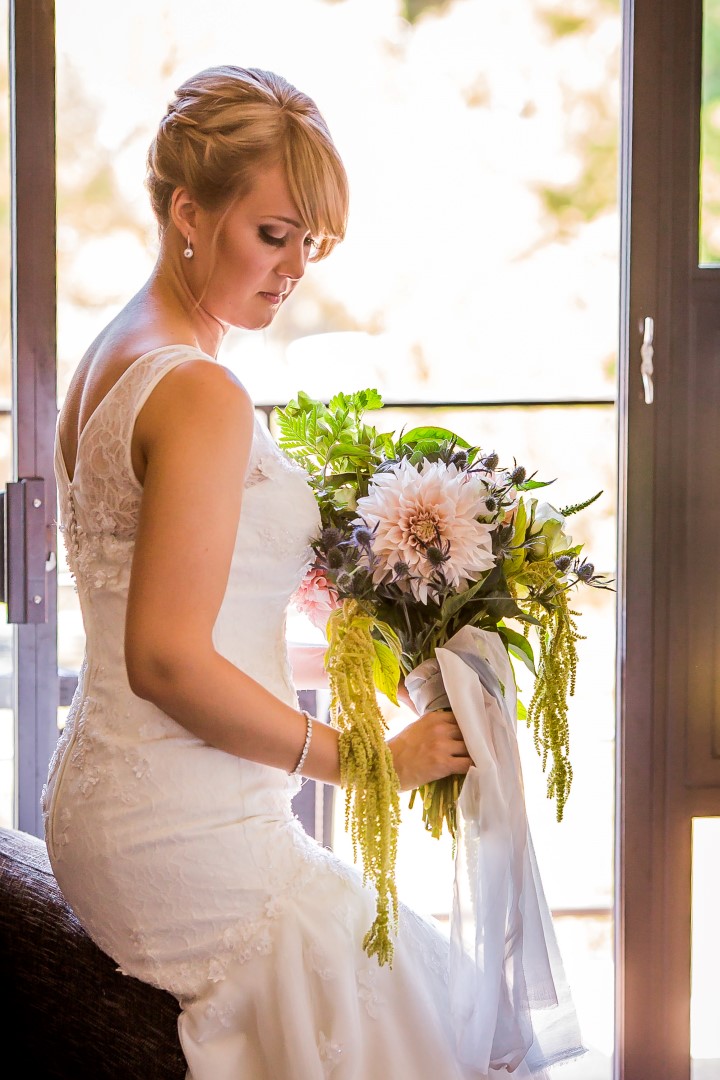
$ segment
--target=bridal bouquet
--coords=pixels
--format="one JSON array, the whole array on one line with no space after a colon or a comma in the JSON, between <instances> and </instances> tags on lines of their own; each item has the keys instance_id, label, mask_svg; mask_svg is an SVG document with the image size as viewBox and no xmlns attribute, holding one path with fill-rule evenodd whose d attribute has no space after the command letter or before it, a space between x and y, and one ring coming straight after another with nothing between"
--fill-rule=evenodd
<instances>
[{"instance_id":1,"label":"bridal bouquet","mask_svg":"<svg viewBox=\"0 0 720 1080\"><path fill-rule=\"evenodd\" d=\"M573 778L569 753L568 698L574 693L579 633L569 598L576 586L610 587L567 533L567 519L586 508L602 493L560 510L539 498L538 491L548 485L515 461L511 465L444 428L426 426L396 433L381 432L363 420L364 412L380 409L383 403L376 389L337 394L327 405L300 392L285 408L276 410L280 447L306 470L320 510L321 529L312 542L315 559L293 600L326 635L332 723L340 729L341 776L346 792L346 819L355 851L362 850L366 878L373 877L378 891L377 916L364 945L382 964L393 957L389 923L397 921L394 869L400 813L398 787L375 690L397 703L401 679L419 712L452 706L474 761L479 761L452 697L451 686L469 671L480 712L499 706L513 726L518 718L529 725L561 821ZM446 827L455 842L465 776L441 779L412 792L410 805L420 796L425 827L437 838ZM526 710L516 698L512 662L527 665L534 677L534 692Z\"/></svg>"}]
</instances>

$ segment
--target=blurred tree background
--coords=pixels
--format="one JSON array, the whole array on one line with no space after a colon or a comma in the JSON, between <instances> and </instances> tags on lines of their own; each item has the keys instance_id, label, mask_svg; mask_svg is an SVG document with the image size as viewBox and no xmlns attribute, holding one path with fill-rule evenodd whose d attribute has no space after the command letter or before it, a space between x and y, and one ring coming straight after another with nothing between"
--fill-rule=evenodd
<instances>
[{"instance_id":1,"label":"blurred tree background","mask_svg":"<svg viewBox=\"0 0 720 1080\"><path fill-rule=\"evenodd\" d=\"M619 31L618 0L525 0L514 5L514 20L485 0L399 0L366 5L368 22L377 21L377 32L366 41L369 83L391 82L412 109L412 92L453 98L465 128L458 137L477 140L477 191L482 201L482 144L488 146L488 170L522 184L522 203L533 200L532 223L524 243L516 238L500 254L517 263L531 263L539 252L554 250L553 269L559 275L565 261L557 251L588 242L592 224L615 217L617 201ZM155 248L155 228L141 194L142 171L134 177L139 198L118 180L117 162L128 152L138 166L159 115L151 109L120 125L116 140L108 136L96 85L89 81L88 44L71 43L70 32L90 9L86 0L71 0L59 15L58 98L58 246L60 383L62 387L94 332L140 283ZM395 269L394 283L375 270L381 286L358 303L348 302L327 273L307 276L301 302L280 311L271 345L278 352L297 338L335 331L399 332L409 361L405 372L423 383L438 363L439 349L425 325L427 304L413 304L407 296L420 288L404 264ZM0 120L0 149L4 166L0 179L0 280L2 284L1 393L9 397L9 217L7 56L3 53L0 86L4 106ZM147 76L150 101L166 95L189 52L178 13L173 35L154 34L156 61ZM454 348L480 355L486 346L482 329L459 331L457 307L478 303L461 270L453 297L438 297L455 329ZM454 265L459 247L450 241L447 209L431 206L434 256ZM402 209L404 176L400 161L383 163L392 204ZM704 183L708 215L720 209L718 172L706 165ZM615 378L614 326L599 364L601 380L610 386ZM714 78L707 83L706 114L711 120L720 92L720 68L714 64ZM709 17L706 55L715 57L720 37L720 15ZM442 174L428 170L426 197L442 202ZM720 160L719 129L708 121L705 142L715 161ZM474 28L478 35L477 61L458 47ZM370 244L382 253L388 250L387 236L373 236ZM353 258L373 259L359 236ZM352 8L352 0L325 0L327 9ZM433 127L428 133L428 155L437 156L432 144L441 137ZM248 16L238 13L232 18L242 38ZM173 17L170 5L157 5L163 21ZM148 16L139 4L136 25L147 24ZM414 186L422 189L421 155ZM477 213L493 215L493 207L480 204ZM220 18L228 19L228 5L218 4ZM522 22L522 35L513 37L511 30ZM465 186L458 206L468 206ZM410 191L405 201L408 214L413 204ZM497 159L505 148L509 165ZM504 117L506 134L496 129ZM598 247L585 254L597 259ZM434 48L434 69L427 65ZM498 34L496 49L488 38ZM568 287L558 280L558 294ZM403 307L408 317L400 328ZM7 0L0 7L7 19Z\"/></svg>"},{"instance_id":2,"label":"blurred tree background","mask_svg":"<svg viewBox=\"0 0 720 1080\"><path fill-rule=\"evenodd\" d=\"M349 161L355 197L342 271L350 280L344 292L336 285L339 275L325 270L307 276L298 302L279 312L269 346L277 358L296 339L337 331L363 332L375 338L389 333L394 349L404 352L403 386L409 376L437 396L435 372L449 347L456 357L482 356L500 331L497 304L480 302L487 274L491 285L501 260L513 269L523 264L554 284L558 319L564 308L597 310L607 329L601 355L586 357L593 366L592 382L612 392L616 365L612 301L617 195L619 30L617 0L518 0L513 16L484 0L389 2L365 5L367 23L378 25L357 47L365 50L368 112L373 112L375 87L394 87L399 107L418 111L398 140L398 161L388 159L392 127L382 136L383 115L377 113L378 144L372 182L359 173L360 162ZM152 33L171 22L175 6L156 4L157 11L136 16L154 43L155 64L146 72L148 107L142 114L131 97L115 136L111 135L88 55L73 33L90 8L84 0L73 0L59 15L58 98L58 248L60 388L96 331L142 281L151 264L157 238L142 189L143 155L166 99L193 51L178 11L172 34ZM573 348L559 344L556 357L528 370L527 389L503 395L500 385L487 388L490 396L536 396L543 382L561 380ZM326 99L338 98L337 113L349 134L358 124L358 90L342 98L340 82L333 89L330 71ZM0 191L3 294L8 292L8 182L5 168ZM504 186L518 204L514 222L504 205L504 237L496 238L493 201ZM412 238L407 219L424 203L431 248ZM463 264L463 235L484 248L473 256L484 270L469 277ZM472 146L456 177L440 168L444 155ZM455 149L437 126L444 109L454 109ZM573 292L570 262L584 258L588 277ZM393 241L377 203L384 194L395 212ZM334 13L360 6L350 0L327 0L314 6ZM8 389L9 321L3 318L3 380ZM121 161L134 161L134 191L117 169ZM251 41L246 14L233 14L239 37ZM470 209L487 218L481 230L463 220ZM198 66L209 46L195 33ZM462 326L467 308L477 308L480 319ZM444 185L459 187L457 200L443 198ZM0 132L7 161L7 107ZM438 315L427 302L435 296L444 333L437 335ZM528 360L529 344L524 338L513 347ZM479 397L479 388L469 372L469 397ZM577 333L569 311L565 342ZM533 305L536 288L528 288L523 303ZM2 71L0 88L7 101L7 74ZM477 33L477 60L467 42ZM599 351L599 332L585 335ZM219 14L228 21L228 5L218 3ZM135 70L125 59L127 79L134 80ZM404 168L401 158L407 147L410 159ZM360 154L371 142L360 137Z\"/></svg>"},{"instance_id":3,"label":"blurred tree background","mask_svg":"<svg viewBox=\"0 0 720 1080\"><path fill-rule=\"evenodd\" d=\"M701 172L700 249L699 264L712 264L720 262L720 3L716 0L707 0L704 4L702 104L701 117Z\"/></svg>"}]
</instances>

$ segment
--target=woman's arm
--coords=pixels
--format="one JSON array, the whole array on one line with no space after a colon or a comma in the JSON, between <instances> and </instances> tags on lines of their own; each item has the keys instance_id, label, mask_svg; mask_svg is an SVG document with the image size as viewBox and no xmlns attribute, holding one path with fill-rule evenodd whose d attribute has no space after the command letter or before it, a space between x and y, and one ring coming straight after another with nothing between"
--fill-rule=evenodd
<instances>
[{"instance_id":1,"label":"woman's arm","mask_svg":"<svg viewBox=\"0 0 720 1080\"><path fill-rule=\"evenodd\" d=\"M225 591L235 542L254 423L254 408L245 390L226 368L208 361L192 360L168 373L151 394L136 422L134 440L146 464L143 482L143 496L132 566L126 622L125 657L131 689L152 702L199 738L229 753L291 771L301 755L307 725L301 712L284 703L216 651L211 635ZM304 771L325 782L340 783L337 731L317 721Z\"/></svg>"},{"instance_id":2,"label":"woman's arm","mask_svg":"<svg viewBox=\"0 0 720 1080\"><path fill-rule=\"evenodd\" d=\"M225 592L235 542L254 423L254 408L245 390L227 369L210 361L191 360L165 375L139 413L133 438L137 459L144 462L142 502L131 571L126 622L125 657L130 686L137 695L151 701L198 738L226 752L291 772L299 760L307 731L303 713L279 699L217 652L211 636ZM458 728L450 713L429 713L410 725L389 742L403 790L468 768L471 763ZM338 731L317 720L303 774L329 783L340 784Z\"/></svg>"}]
</instances>

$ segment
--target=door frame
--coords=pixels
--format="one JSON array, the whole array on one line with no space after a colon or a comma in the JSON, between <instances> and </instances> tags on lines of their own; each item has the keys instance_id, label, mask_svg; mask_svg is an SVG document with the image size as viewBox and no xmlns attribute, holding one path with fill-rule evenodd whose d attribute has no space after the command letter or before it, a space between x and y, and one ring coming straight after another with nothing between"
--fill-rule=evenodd
<instances>
[{"instance_id":1,"label":"door frame","mask_svg":"<svg viewBox=\"0 0 720 1080\"><path fill-rule=\"evenodd\" d=\"M55 169L55 8L53 0L9 0L9 66L11 150L11 284L13 479L37 477L45 480L46 586L46 622L13 625L13 699L15 718L15 818L18 828L42 837L41 793L58 736L57 717L58 691L56 613L56 493L53 462L53 447L57 413L56 338L56 192ZM9 564L8 577L17 568Z\"/></svg>"},{"instance_id":2,"label":"door frame","mask_svg":"<svg viewBox=\"0 0 720 1080\"><path fill-rule=\"evenodd\" d=\"M703 10L701 0L628 0L623 9L623 96L621 150L621 313L619 370L619 578L617 691L616 1008L616 1080L690 1080L690 1025L692 874L692 818L720 815L720 746L712 735L718 723L712 650L699 665L700 648L719 638L720 569L705 548L699 573L698 527L710 538L720 529L720 501L707 474L699 481L720 405L720 379L712 381L710 368L716 368L715 344L720 338L720 311L720 273L698 266L699 142ZM647 405L640 370L644 320L654 319L654 400Z\"/></svg>"}]
</instances>

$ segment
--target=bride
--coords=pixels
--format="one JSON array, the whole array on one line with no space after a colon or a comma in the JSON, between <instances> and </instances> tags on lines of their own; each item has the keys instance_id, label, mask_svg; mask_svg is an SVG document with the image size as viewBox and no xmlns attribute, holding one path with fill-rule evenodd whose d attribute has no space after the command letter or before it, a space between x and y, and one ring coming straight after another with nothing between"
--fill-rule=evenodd
<instances>
[{"instance_id":1,"label":"bride","mask_svg":"<svg viewBox=\"0 0 720 1080\"><path fill-rule=\"evenodd\" d=\"M228 327L268 327L313 262L326 257L345 234L348 180L325 123L312 100L272 72L228 66L204 70L179 87L149 149L147 183L160 234L159 258L150 279L92 343L78 365L58 419L55 454L60 520L84 618L86 653L71 710L52 762L43 798L47 847L60 888L87 930L124 972L173 993L181 1005L179 1033L190 1080L375 1080L479 1080L489 1074L540 1075L543 1066L581 1051L572 1041L548 1061L539 1056L478 1060L458 1050L448 983L448 944L432 926L402 904L393 965L382 967L363 952L362 941L374 911L374 896L359 872L307 836L291 809L303 775L339 784L338 731L299 709L296 689L324 686L322 647L286 648L284 611L309 562L319 512L303 471L286 459L258 419L246 389L216 357ZM429 711L388 742L402 791L469 769L472 763L453 712Z\"/></svg>"}]
</instances>

